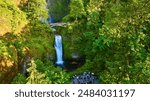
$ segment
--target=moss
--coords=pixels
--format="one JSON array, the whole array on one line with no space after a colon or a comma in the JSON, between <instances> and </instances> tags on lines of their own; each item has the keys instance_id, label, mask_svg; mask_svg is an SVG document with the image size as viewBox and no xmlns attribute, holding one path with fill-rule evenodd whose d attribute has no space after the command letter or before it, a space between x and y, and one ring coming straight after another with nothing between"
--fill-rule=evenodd
<instances>
[{"instance_id":1,"label":"moss","mask_svg":"<svg viewBox=\"0 0 150 101\"><path fill-rule=\"evenodd\" d=\"M12 32L17 33L21 32L23 27L27 24L26 15L25 13L20 10L17 6L10 1L6 0L1 0L0 3L0 19L1 17L0 22L0 31L1 29L0 34L0 36L4 35L5 33Z\"/></svg>"}]
</instances>

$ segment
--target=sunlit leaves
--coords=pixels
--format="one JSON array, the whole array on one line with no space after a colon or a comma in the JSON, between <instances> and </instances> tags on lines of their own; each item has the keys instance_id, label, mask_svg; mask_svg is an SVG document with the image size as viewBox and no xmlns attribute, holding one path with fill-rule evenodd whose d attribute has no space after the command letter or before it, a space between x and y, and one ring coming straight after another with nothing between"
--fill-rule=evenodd
<instances>
[{"instance_id":1,"label":"sunlit leaves","mask_svg":"<svg viewBox=\"0 0 150 101\"><path fill-rule=\"evenodd\" d=\"M150 53L150 28L149 30L150 23L150 19L149 15L150 11L150 1L148 0L115 0L113 1L109 0L105 1L101 0L90 0L85 8L87 14L86 18L82 18L82 19L86 19L86 29L82 32L84 36L83 44L84 43L86 43L86 47L84 47L84 50L88 59L89 59L94 63L93 66L97 69L105 68L103 69L106 71L101 71L100 73L100 77L104 82L105 83L149 83L149 66L145 65L149 62L147 60ZM137 73L139 75L139 79L137 75ZM146 67L148 69L143 69ZM104 66L102 67L99 66Z\"/></svg>"},{"instance_id":2,"label":"sunlit leaves","mask_svg":"<svg viewBox=\"0 0 150 101\"><path fill-rule=\"evenodd\" d=\"M70 6L70 10L69 15L68 15L63 19L68 20L66 19L70 20L68 19L75 20L80 19L85 16L86 16L86 13L83 2L82 0L71 0Z\"/></svg>"},{"instance_id":3,"label":"sunlit leaves","mask_svg":"<svg viewBox=\"0 0 150 101\"><path fill-rule=\"evenodd\" d=\"M10 1L8 0L1 0L0 3L0 36L1 36L9 32L10 33L17 33L17 34L21 32L23 27L27 24L26 16L24 12L23 12L14 4Z\"/></svg>"},{"instance_id":4,"label":"sunlit leaves","mask_svg":"<svg viewBox=\"0 0 150 101\"><path fill-rule=\"evenodd\" d=\"M70 80L69 73L68 75L65 71L61 71L63 70L59 67L60 68L57 68L53 65L54 64L49 61L45 64L40 60L36 60L35 62L36 64L36 68L37 66L36 70L41 73L45 74L46 80L48 80L48 83L56 84L60 84L69 83L70 81Z\"/></svg>"},{"instance_id":5,"label":"sunlit leaves","mask_svg":"<svg viewBox=\"0 0 150 101\"><path fill-rule=\"evenodd\" d=\"M27 69L28 74L29 72L29 77L27 79L27 84L44 84L49 82L45 79L45 74L43 74L37 71L36 69L36 65L33 59L30 64L30 68Z\"/></svg>"},{"instance_id":6,"label":"sunlit leaves","mask_svg":"<svg viewBox=\"0 0 150 101\"><path fill-rule=\"evenodd\" d=\"M90 0L89 4L87 8L88 13L91 13L97 11L101 11L101 6L103 6L103 4L104 0Z\"/></svg>"},{"instance_id":7,"label":"sunlit leaves","mask_svg":"<svg viewBox=\"0 0 150 101\"><path fill-rule=\"evenodd\" d=\"M48 17L48 10L46 8L47 4L46 6L46 1L44 0L29 0L27 3L22 6L22 10L25 12L26 12L27 15L29 20L31 21L29 22L35 22L37 20L41 20L42 18L47 19Z\"/></svg>"}]
</instances>

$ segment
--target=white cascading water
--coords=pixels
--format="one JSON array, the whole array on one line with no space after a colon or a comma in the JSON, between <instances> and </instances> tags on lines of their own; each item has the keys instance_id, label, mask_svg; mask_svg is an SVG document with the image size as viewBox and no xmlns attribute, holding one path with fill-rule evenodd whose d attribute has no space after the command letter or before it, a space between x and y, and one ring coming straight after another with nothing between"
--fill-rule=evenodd
<instances>
[{"instance_id":1,"label":"white cascading water","mask_svg":"<svg viewBox=\"0 0 150 101\"><path fill-rule=\"evenodd\" d=\"M54 45L56 52L56 57L57 61L56 59L56 65L61 65L62 66L64 62L63 60L63 56L62 43L62 37L59 35L55 35L55 45Z\"/></svg>"}]
</instances>

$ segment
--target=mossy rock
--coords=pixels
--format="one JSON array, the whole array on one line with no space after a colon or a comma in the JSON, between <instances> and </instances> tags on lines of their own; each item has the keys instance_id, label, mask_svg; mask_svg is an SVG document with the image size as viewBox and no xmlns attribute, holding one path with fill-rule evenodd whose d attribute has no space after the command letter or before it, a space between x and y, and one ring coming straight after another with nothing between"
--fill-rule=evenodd
<instances>
[{"instance_id":1,"label":"mossy rock","mask_svg":"<svg viewBox=\"0 0 150 101\"><path fill-rule=\"evenodd\" d=\"M4 0L1 0L0 3L0 36L2 36L7 33L10 32L16 33L20 33L20 31L21 33L23 26L24 28L27 23L26 17L25 13L20 10L13 2Z\"/></svg>"}]
</instances>

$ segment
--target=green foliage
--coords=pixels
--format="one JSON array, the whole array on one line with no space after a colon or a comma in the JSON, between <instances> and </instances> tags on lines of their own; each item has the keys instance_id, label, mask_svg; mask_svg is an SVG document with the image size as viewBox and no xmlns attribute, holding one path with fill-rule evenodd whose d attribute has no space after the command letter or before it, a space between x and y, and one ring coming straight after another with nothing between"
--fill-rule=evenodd
<instances>
[{"instance_id":1,"label":"green foliage","mask_svg":"<svg viewBox=\"0 0 150 101\"><path fill-rule=\"evenodd\" d=\"M104 48L106 52L100 51L104 54L100 56L107 57L102 60L105 61L105 66L106 66L108 70L106 74L108 74L106 79L108 79L114 83L149 83L149 76L144 74L142 70L146 67L143 64L147 61L146 58L148 58L150 53L145 49L145 45L147 45L143 42L145 39L147 35L148 38L148 34L142 31L145 27L149 27L144 24L147 22L147 18L140 19L139 17L141 16L145 16L146 15L142 13L144 12L148 12L147 7L143 2L132 2L128 3L120 2L116 4L110 3L110 10L106 9L105 24L102 28L99 33L100 37L104 36L108 36L102 41L106 43L106 46L103 42L102 46L103 45L107 47ZM145 5L145 7L144 7L140 5ZM132 10L132 9L136 9L137 10ZM127 14L126 10L127 11L129 12Z\"/></svg>"},{"instance_id":2,"label":"green foliage","mask_svg":"<svg viewBox=\"0 0 150 101\"><path fill-rule=\"evenodd\" d=\"M25 13L26 11L27 17L30 21L30 24L32 22L33 23L37 21L43 19L41 18L47 19L48 17L48 10L46 9L47 3L46 5L46 0L28 0L26 3L21 6L21 8Z\"/></svg>"},{"instance_id":3,"label":"green foliage","mask_svg":"<svg viewBox=\"0 0 150 101\"><path fill-rule=\"evenodd\" d=\"M10 32L17 33L21 32L22 28L26 25L27 21L26 18L26 14L23 12L15 5L9 0L1 0L0 3L0 31L1 29L0 34L0 36L4 35L6 33Z\"/></svg>"},{"instance_id":4,"label":"green foliage","mask_svg":"<svg viewBox=\"0 0 150 101\"><path fill-rule=\"evenodd\" d=\"M70 78L70 74L65 72L66 71L63 71L59 66L58 68L54 67L54 66L50 61L45 63L45 64L40 60L39 59L35 61L33 60L32 59L30 65L29 63L30 67L27 69L28 75L27 79L23 74L21 74L19 73L13 80L11 83L14 84L26 84L24 83L29 84L64 84L69 83L71 82Z\"/></svg>"},{"instance_id":5,"label":"green foliage","mask_svg":"<svg viewBox=\"0 0 150 101\"><path fill-rule=\"evenodd\" d=\"M27 79L27 84L44 84L48 83L48 82L45 77L46 77L45 74L41 73L36 70L36 65L34 61L32 59L30 66L31 67L27 69L28 74L29 72L29 77Z\"/></svg>"},{"instance_id":6,"label":"green foliage","mask_svg":"<svg viewBox=\"0 0 150 101\"><path fill-rule=\"evenodd\" d=\"M2 40L0 40L0 48L1 46L0 52L0 56L8 56L9 55L8 50L7 43L6 43Z\"/></svg>"},{"instance_id":7,"label":"green foliage","mask_svg":"<svg viewBox=\"0 0 150 101\"><path fill-rule=\"evenodd\" d=\"M43 73L48 69L47 66L45 66L41 60L37 59L35 62L36 66L36 68L38 71Z\"/></svg>"},{"instance_id":8,"label":"green foliage","mask_svg":"<svg viewBox=\"0 0 150 101\"><path fill-rule=\"evenodd\" d=\"M80 47L76 50L83 50L83 52L86 56L87 60L91 61L92 65L88 62L86 63L87 67L89 66L99 72L100 81L104 83L150 83L149 80L150 79L149 70L150 70L148 61L150 53L150 44L148 40L150 39L149 27L150 23L150 10L149 12L150 6L149 7L150 2L147 0L135 0L131 1L125 0L118 1L102 0L90 0L81 3L84 5L84 11L87 16L81 17L83 14L78 11L77 13L72 11L77 11L77 7L78 7L76 3L71 3L70 8L72 12L66 17L71 16L76 19L78 15L79 17L80 19L73 20L71 19L67 19L70 23L68 29L68 34L72 36L76 36L75 38L81 39L76 44L76 46ZM79 0L72 0L76 2ZM76 27L76 25L79 26L81 27Z\"/></svg>"},{"instance_id":9,"label":"green foliage","mask_svg":"<svg viewBox=\"0 0 150 101\"><path fill-rule=\"evenodd\" d=\"M53 56L54 56L53 41L53 36L51 35L51 31L48 24L39 22L36 22L35 26L30 27L26 29L26 33L25 31L22 35L18 36L10 34L6 35L3 38L2 36L2 40L0 40L1 45L0 54L2 56L8 56L14 60L17 58L19 59L18 61L19 63L21 59L27 56L33 57L35 58L39 58L45 60L47 59L47 53L49 53Z\"/></svg>"},{"instance_id":10,"label":"green foliage","mask_svg":"<svg viewBox=\"0 0 150 101\"><path fill-rule=\"evenodd\" d=\"M6 60L9 59L16 62L17 60L17 54L15 46L13 45L13 41L11 40L7 41L7 37L6 39L1 38L3 39L0 39L0 48L1 46L0 51L0 61L2 61L6 59ZM15 38L15 35L10 34L10 36Z\"/></svg>"},{"instance_id":11,"label":"green foliage","mask_svg":"<svg viewBox=\"0 0 150 101\"><path fill-rule=\"evenodd\" d=\"M55 68L57 67L51 67L50 70L46 71L46 76L47 74L48 80L49 80L51 84L67 84L71 82L71 81L69 73L67 73L60 68L61 67Z\"/></svg>"},{"instance_id":12,"label":"green foliage","mask_svg":"<svg viewBox=\"0 0 150 101\"><path fill-rule=\"evenodd\" d=\"M62 20L62 19L68 12L68 5L70 1L71 0L47 0L48 5L49 13L52 18L52 19L54 22L58 22Z\"/></svg>"},{"instance_id":13,"label":"green foliage","mask_svg":"<svg viewBox=\"0 0 150 101\"><path fill-rule=\"evenodd\" d=\"M10 63L13 69L13 65L18 66L18 69L24 58L29 57L36 59L40 59L44 61L46 61L48 58L47 54L50 54L53 58L54 56L53 39L54 39L52 34L51 33L50 25L46 23L42 23L38 20L40 20L43 18L47 19L48 15L48 12L46 8L46 4L45 0L26 0L15 2L14 0L13 4L11 1L7 0L1 0L0 3L0 17L1 15L0 24L0 30L1 28L0 35L1 36L0 42L0 73L3 77L3 70L8 70L5 66L7 62L4 64L4 58L5 56L5 60L9 60L9 65ZM35 67L34 62L28 72L30 73L28 74L32 74L28 79L28 83L50 83L45 80L49 77L44 77L46 69L41 72L38 72ZM20 74L17 78L16 76L17 79L21 79L23 78ZM17 80L13 82L21 83L21 80ZM21 32L20 35L14 35L14 34L18 33ZM67 82L63 80L65 78L61 78L62 80L61 82ZM29 24L25 26L24 25L28 22L30 23ZM26 16L29 20L27 22ZM60 83L59 80L55 81ZM48 66L44 66L48 68L50 67ZM3 65L3 69L1 68L2 66L1 65ZM36 76L38 76L37 80ZM11 32L9 33L6 32Z\"/></svg>"},{"instance_id":14,"label":"green foliage","mask_svg":"<svg viewBox=\"0 0 150 101\"><path fill-rule=\"evenodd\" d=\"M37 66L37 68L36 69L40 72L45 74L47 79L49 82L49 83L54 84L61 84L70 83L71 82L70 79L70 75L64 71L59 67L56 68L54 65L55 64L53 64L49 61L48 60L45 64L40 60L36 60L35 62Z\"/></svg>"},{"instance_id":15,"label":"green foliage","mask_svg":"<svg viewBox=\"0 0 150 101\"><path fill-rule=\"evenodd\" d=\"M42 18L47 19L48 13L45 0L27 0L19 1L14 3L9 0L0 0L0 36L3 36L0 40L0 60L2 61L4 57L8 60L13 60L9 63L19 64L24 57L28 56L37 59L34 63L33 59L28 70L29 76L26 81L24 76L19 73L12 83L28 83L33 84L54 83L58 84L63 83L70 83L70 77L74 74L79 74L85 71L90 71L96 73L99 77L100 81L104 83L150 83L150 27L150 0L71 0L69 8L69 14L64 18L64 21L68 22L68 26L62 30L63 41L64 46L65 56L69 57L72 52L76 51L86 56L86 61L85 65L75 71L71 73L67 73L60 68L54 67L52 63L47 61L47 53L54 57L54 53L53 42L54 37L51 33L50 27L48 24L39 22ZM64 16L63 12L63 11L67 12L68 8L66 6L68 0L56 0L51 2L57 5L49 6L50 14L55 13L57 14L55 16L58 22L60 15ZM19 35L13 35L17 33L22 33ZM0 72L2 77L4 71ZM29 23L25 28L28 21Z\"/></svg>"},{"instance_id":16,"label":"green foliage","mask_svg":"<svg viewBox=\"0 0 150 101\"><path fill-rule=\"evenodd\" d=\"M26 84L27 80L26 82L26 77L22 74L18 73L16 77L15 77L11 83L12 84Z\"/></svg>"},{"instance_id":17,"label":"green foliage","mask_svg":"<svg viewBox=\"0 0 150 101\"><path fill-rule=\"evenodd\" d=\"M93 72L97 72L93 70L95 70L93 66L93 62L89 61L91 60L86 60L86 63L81 67L71 73L73 77L73 75L78 75L84 72L90 72L88 71Z\"/></svg>"},{"instance_id":18,"label":"green foliage","mask_svg":"<svg viewBox=\"0 0 150 101\"><path fill-rule=\"evenodd\" d=\"M27 55L31 57L34 57L34 59L38 59L37 58L41 59L46 60L48 52L51 56L55 57L54 56L53 40L54 40L52 33L51 35L51 32L50 25L49 25L45 23L40 23L42 22L37 21L33 27L33 25L29 27L29 31L28 29L22 36L22 39L17 43L22 43L22 46L27 47L29 52L28 53Z\"/></svg>"},{"instance_id":19,"label":"green foliage","mask_svg":"<svg viewBox=\"0 0 150 101\"><path fill-rule=\"evenodd\" d=\"M80 53L78 54L82 54L84 55L83 49L79 47L83 47L82 38L83 38L83 32L86 30L84 30L86 27L86 23L85 23L87 19L86 18L87 14L85 8L85 6L83 0L71 0L70 4L69 8L70 7L69 15L68 15L63 18L63 22L64 21L68 23L68 26L61 31L63 39L64 49L65 53L64 51L64 57L69 58L71 58L71 53L76 52ZM80 44L81 42L82 44Z\"/></svg>"},{"instance_id":20,"label":"green foliage","mask_svg":"<svg viewBox=\"0 0 150 101\"><path fill-rule=\"evenodd\" d=\"M74 20L72 21L79 19L80 19L85 16L86 16L86 11L85 13L84 5L82 0L71 0L70 5L70 10L69 15L68 15L63 19L66 20Z\"/></svg>"}]
</instances>

